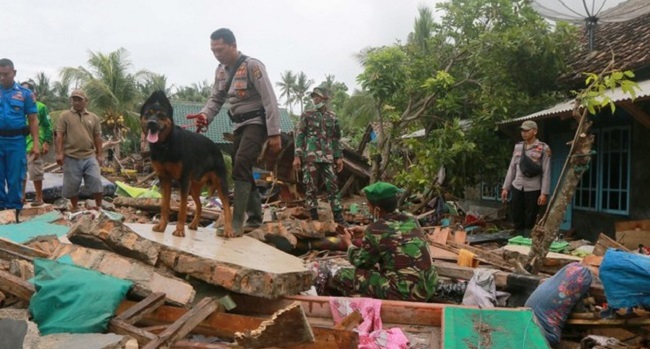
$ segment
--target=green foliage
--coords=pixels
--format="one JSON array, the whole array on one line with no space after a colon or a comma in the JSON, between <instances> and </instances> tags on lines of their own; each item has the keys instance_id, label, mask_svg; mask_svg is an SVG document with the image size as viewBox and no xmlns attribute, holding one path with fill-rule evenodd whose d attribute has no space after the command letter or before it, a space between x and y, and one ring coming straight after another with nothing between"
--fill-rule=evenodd
<instances>
[{"instance_id":1,"label":"green foliage","mask_svg":"<svg viewBox=\"0 0 650 349\"><path fill-rule=\"evenodd\" d=\"M406 43L364 49L359 57L364 69L357 79L368 96L374 100L376 112L366 115L390 124L391 129L402 132L380 146L377 153L387 156L398 153L391 148L400 145L396 139L412 130L423 128L428 132L426 141L406 141L408 153L412 154L407 172L400 160L382 159L383 164L390 164L394 168L386 168L386 173L399 173L398 181L414 189L416 184L423 186L422 191L431 183L441 164L447 168L448 185L459 193L462 183L469 184L483 177L497 177L503 174L510 150L509 143L499 140L495 127L495 122L527 114L565 97L556 82L576 48L577 31L569 26L561 24L552 27L534 11L526 0L450 0L438 5L440 20L434 20L432 12L422 8ZM469 127L457 129L458 120ZM386 118L381 117L389 108L392 112ZM354 94L347 103L354 102Z\"/></svg>"},{"instance_id":2,"label":"green foliage","mask_svg":"<svg viewBox=\"0 0 650 349\"><path fill-rule=\"evenodd\" d=\"M408 189L417 191L423 188L429 188L437 180L436 175L441 167L445 166L447 174L453 174L447 181L447 188L459 192L467 184L464 169L472 158L477 152L478 146L467 132L460 119L455 118L445 123L444 127L434 130L423 139L417 138L406 139L402 142L403 148L408 154L406 158L407 163L395 176L396 183ZM424 147L420 145L424 143L429 146Z\"/></svg>"},{"instance_id":3,"label":"green foliage","mask_svg":"<svg viewBox=\"0 0 650 349\"><path fill-rule=\"evenodd\" d=\"M128 58L128 53L125 49L121 48L107 54L91 51L88 61L88 67L66 67L61 70L62 81L71 81L85 90L89 98L89 109L94 111L101 118L104 131L120 139L125 134L129 132L139 133L137 106L142 100L138 92L136 75L130 73L131 64Z\"/></svg>"},{"instance_id":4,"label":"green foliage","mask_svg":"<svg viewBox=\"0 0 650 349\"><path fill-rule=\"evenodd\" d=\"M638 84L628 79L635 77L633 71L620 71L616 70L608 74L603 76L599 74L589 73L585 73L587 76L585 82L588 87L579 93L576 93L581 102L582 106L586 107L590 114L594 115L599 112L602 108L609 107L613 115L615 111L615 103L605 93L608 89L613 89L620 87L624 93L629 94L635 100L636 94L635 88L638 88Z\"/></svg>"}]
</instances>

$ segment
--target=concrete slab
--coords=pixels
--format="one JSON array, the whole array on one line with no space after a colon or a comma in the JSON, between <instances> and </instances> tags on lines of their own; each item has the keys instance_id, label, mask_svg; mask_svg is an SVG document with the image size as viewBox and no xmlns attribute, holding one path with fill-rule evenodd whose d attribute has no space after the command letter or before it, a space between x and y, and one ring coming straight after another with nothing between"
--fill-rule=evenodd
<instances>
[{"instance_id":1,"label":"concrete slab","mask_svg":"<svg viewBox=\"0 0 650 349\"><path fill-rule=\"evenodd\" d=\"M63 256L69 256L76 265L98 271L105 274L128 280L133 281L135 286L132 292L142 297L146 297L153 293L165 293L166 301L175 305L186 306L192 302L196 293L191 285L183 280L172 276L163 275L155 268L137 260L125 257L119 255L108 251L92 249L76 245L67 244L63 244L51 258L56 259Z\"/></svg>"},{"instance_id":2,"label":"concrete slab","mask_svg":"<svg viewBox=\"0 0 650 349\"><path fill-rule=\"evenodd\" d=\"M40 340L38 328L35 323L28 321L29 315L28 310L24 309L0 309L0 348L31 349L36 348Z\"/></svg>"},{"instance_id":3,"label":"concrete slab","mask_svg":"<svg viewBox=\"0 0 650 349\"><path fill-rule=\"evenodd\" d=\"M41 337L40 342L36 349L69 349L73 348L96 349L123 349L138 348L137 341L131 337L118 335L110 333L108 334L73 334L63 333L61 334L54 334L43 336Z\"/></svg>"},{"instance_id":4,"label":"concrete slab","mask_svg":"<svg viewBox=\"0 0 650 349\"><path fill-rule=\"evenodd\" d=\"M283 295L296 294L310 288L314 277L311 271L307 270L302 259L283 252L260 241L246 236L239 238L227 239L217 236L213 229L200 228L196 231L186 230L186 236L182 238L171 235L175 228L173 224L168 225L165 233L157 233L152 231L153 224L125 224L141 237L157 243L161 248L159 262L180 273L186 273L209 283L221 286L232 291L268 298L276 298Z\"/></svg>"}]
</instances>

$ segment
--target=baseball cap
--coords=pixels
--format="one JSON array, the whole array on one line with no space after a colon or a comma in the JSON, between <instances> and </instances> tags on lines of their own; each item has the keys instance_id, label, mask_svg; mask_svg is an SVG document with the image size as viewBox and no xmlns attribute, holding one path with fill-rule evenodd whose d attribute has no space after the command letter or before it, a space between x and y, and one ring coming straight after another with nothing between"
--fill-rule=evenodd
<instances>
[{"instance_id":1,"label":"baseball cap","mask_svg":"<svg viewBox=\"0 0 650 349\"><path fill-rule=\"evenodd\" d=\"M76 90L73 90L70 96L71 97L77 97L82 98L86 100L87 100L87 96L83 90L79 89L74 89Z\"/></svg>"},{"instance_id":2,"label":"baseball cap","mask_svg":"<svg viewBox=\"0 0 650 349\"><path fill-rule=\"evenodd\" d=\"M536 122L529 120L528 121L524 121L520 127L520 129L524 130L537 129L538 129Z\"/></svg>"}]
</instances>

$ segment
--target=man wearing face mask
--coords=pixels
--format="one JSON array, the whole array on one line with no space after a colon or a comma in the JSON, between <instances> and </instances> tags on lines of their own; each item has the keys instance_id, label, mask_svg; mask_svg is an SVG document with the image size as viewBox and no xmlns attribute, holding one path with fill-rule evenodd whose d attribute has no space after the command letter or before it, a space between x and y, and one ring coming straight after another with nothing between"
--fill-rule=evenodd
<instances>
[{"instance_id":1,"label":"man wearing face mask","mask_svg":"<svg viewBox=\"0 0 650 349\"><path fill-rule=\"evenodd\" d=\"M325 184L331 209L336 222L342 225L347 226L342 214L342 207L337 182L337 173L343 169L342 152L340 144L341 133L338 121L335 114L328 109L326 102L330 98L325 88L316 87L311 94L315 108L315 110L304 112L296 129L295 142L295 149L293 166L299 170L302 166L303 179L306 189L306 204L312 220L319 220L317 196L318 192L317 179L322 178Z\"/></svg>"},{"instance_id":2,"label":"man wearing face mask","mask_svg":"<svg viewBox=\"0 0 650 349\"><path fill-rule=\"evenodd\" d=\"M262 150L264 143L268 141L268 150L275 154L281 149L279 108L272 84L263 64L258 60L244 55L238 50L236 40L232 31L222 27L211 34L211 49L215 57L219 62L211 95L206 104L199 114L186 115L188 119L194 119L198 132L204 132L226 102L230 105L228 114L234 126L234 148L232 178L234 179L234 205L232 223L233 233L236 237L243 235L245 226L252 229L260 226L262 221L261 198L253 177L252 168ZM248 217L244 227L244 218Z\"/></svg>"},{"instance_id":3,"label":"man wearing face mask","mask_svg":"<svg viewBox=\"0 0 650 349\"><path fill-rule=\"evenodd\" d=\"M399 189L389 183L377 182L362 189L375 221L364 228L359 226L344 229L340 239L347 247L347 258L355 268L342 268L330 279L330 286L346 297L356 293L363 296L381 299L399 300L425 302L430 300L436 292L437 278L426 239L415 218L396 211ZM362 234L361 242L352 243L352 234Z\"/></svg>"}]
</instances>

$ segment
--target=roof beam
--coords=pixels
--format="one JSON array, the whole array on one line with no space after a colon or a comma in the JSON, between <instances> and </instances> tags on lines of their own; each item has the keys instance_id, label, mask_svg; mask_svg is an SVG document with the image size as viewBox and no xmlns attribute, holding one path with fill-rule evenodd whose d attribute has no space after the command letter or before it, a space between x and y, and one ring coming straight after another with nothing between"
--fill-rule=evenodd
<instances>
[{"instance_id":1,"label":"roof beam","mask_svg":"<svg viewBox=\"0 0 650 349\"><path fill-rule=\"evenodd\" d=\"M620 106L636 119L636 120L650 130L650 115L637 105L630 101L619 102Z\"/></svg>"}]
</instances>

